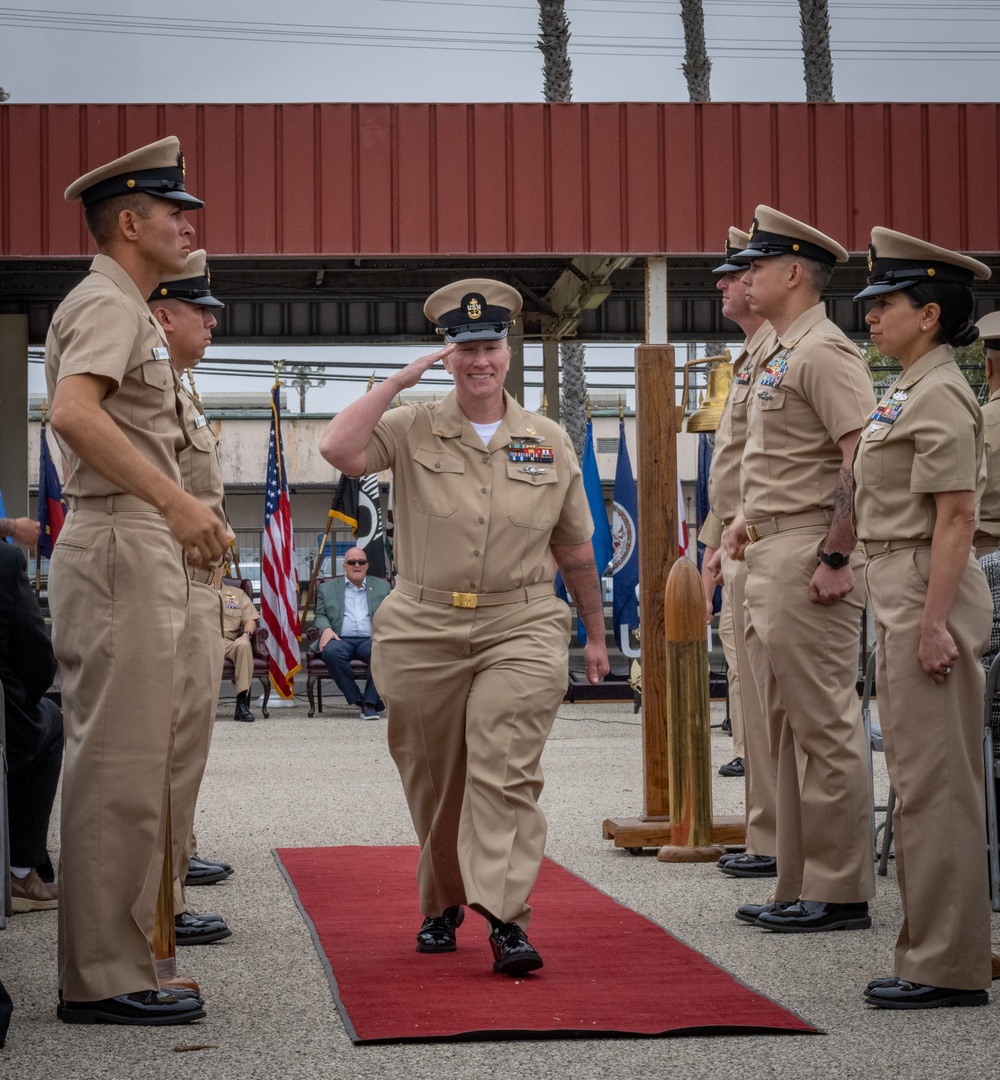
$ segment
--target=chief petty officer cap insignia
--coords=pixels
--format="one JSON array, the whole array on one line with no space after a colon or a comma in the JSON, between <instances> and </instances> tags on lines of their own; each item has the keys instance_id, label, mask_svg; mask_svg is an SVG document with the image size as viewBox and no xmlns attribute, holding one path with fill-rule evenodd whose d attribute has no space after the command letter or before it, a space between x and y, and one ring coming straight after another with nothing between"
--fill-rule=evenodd
<instances>
[{"instance_id":1,"label":"chief petty officer cap insignia","mask_svg":"<svg viewBox=\"0 0 1000 1080\"><path fill-rule=\"evenodd\" d=\"M189 253L184 271L163 278L147 301L150 302L171 297L180 299L193 304L218 308L226 306L211 294L210 283L210 276L207 265L207 253L203 248Z\"/></svg>"},{"instance_id":2,"label":"chief petty officer cap insignia","mask_svg":"<svg viewBox=\"0 0 1000 1080\"><path fill-rule=\"evenodd\" d=\"M448 343L500 339L506 337L522 307L522 299L517 290L499 281L488 279L463 279L437 290L425 302L424 313L429 320L436 324L436 330Z\"/></svg>"},{"instance_id":3,"label":"chief petty officer cap insignia","mask_svg":"<svg viewBox=\"0 0 1000 1080\"><path fill-rule=\"evenodd\" d=\"M102 200L125 194L142 193L182 203L189 209L198 209L205 203L186 192L184 182L184 160L178 139L172 135L158 141L130 152L111 162L89 172L72 183L65 191L65 200L70 201L82 200L85 209Z\"/></svg>"},{"instance_id":4,"label":"chief petty officer cap insignia","mask_svg":"<svg viewBox=\"0 0 1000 1080\"><path fill-rule=\"evenodd\" d=\"M927 242L903 233L876 226L872 231L869 252L869 269L868 286L853 298L857 300L904 289L921 282L938 282L971 286L974 280L987 280L991 275L990 268L977 260Z\"/></svg>"},{"instance_id":5,"label":"chief petty officer cap insignia","mask_svg":"<svg viewBox=\"0 0 1000 1080\"><path fill-rule=\"evenodd\" d=\"M1000 350L1000 310L988 314L979 320L976 324L980 332L980 338L985 349L994 350Z\"/></svg>"},{"instance_id":6,"label":"chief petty officer cap insignia","mask_svg":"<svg viewBox=\"0 0 1000 1080\"><path fill-rule=\"evenodd\" d=\"M754 259L789 254L806 257L830 266L848 261L848 252L836 241L808 225L765 205L759 205L756 209L754 219L748 234L749 238L747 246L735 254L736 259L744 262Z\"/></svg>"},{"instance_id":7,"label":"chief petty officer cap insignia","mask_svg":"<svg viewBox=\"0 0 1000 1080\"><path fill-rule=\"evenodd\" d=\"M724 262L713 270L715 274L738 273L748 269L748 260L735 261L735 256L749 245L750 238L749 234L733 226L728 231Z\"/></svg>"}]
</instances>

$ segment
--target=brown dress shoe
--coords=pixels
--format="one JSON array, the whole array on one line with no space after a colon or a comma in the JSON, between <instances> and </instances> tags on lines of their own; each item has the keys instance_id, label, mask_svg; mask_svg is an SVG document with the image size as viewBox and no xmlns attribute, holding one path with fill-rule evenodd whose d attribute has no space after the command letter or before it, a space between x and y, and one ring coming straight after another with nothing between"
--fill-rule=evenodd
<instances>
[{"instance_id":1,"label":"brown dress shoe","mask_svg":"<svg viewBox=\"0 0 1000 1080\"><path fill-rule=\"evenodd\" d=\"M13 912L18 913L55 909L58 905L58 889L55 884L49 885L41 881L36 870L32 868L28 875L22 879L11 873L10 877Z\"/></svg>"}]
</instances>

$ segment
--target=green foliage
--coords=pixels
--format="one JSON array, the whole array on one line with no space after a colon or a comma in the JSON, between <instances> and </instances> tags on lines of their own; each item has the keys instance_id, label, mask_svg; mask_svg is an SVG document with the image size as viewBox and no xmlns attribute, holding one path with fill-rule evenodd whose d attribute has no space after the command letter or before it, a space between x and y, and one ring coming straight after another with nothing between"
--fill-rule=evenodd
<instances>
[{"instance_id":1,"label":"green foliage","mask_svg":"<svg viewBox=\"0 0 1000 1080\"><path fill-rule=\"evenodd\" d=\"M989 394L985 385L984 366L984 355L982 343L977 341L971 345L954 349L954 359L976 395L983 402ZM901 371L901 366L895 359L883 357L870 341L858 343L862 354L872 373L876 394L880 396L891 384Z\"/></svg>"}]
</instances>

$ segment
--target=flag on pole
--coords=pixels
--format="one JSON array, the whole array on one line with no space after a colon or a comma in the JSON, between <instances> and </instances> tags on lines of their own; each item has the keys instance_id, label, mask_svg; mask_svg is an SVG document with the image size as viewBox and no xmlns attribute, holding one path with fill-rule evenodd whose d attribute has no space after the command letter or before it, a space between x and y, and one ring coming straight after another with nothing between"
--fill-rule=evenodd
<instances>
[{"instance_id":1,"label":"flag on pole","mask_svg":"<svg viewBox=\"0 0 1000 1080\"><path fill-rule=\"evenodd\" d=\"M360 478L352 478L342 474L335 491L331 511L333 516L351 527L356 546L366 553L369 564L368 571L373 577L386 578L385 532L377 474L369 474Z\"/></svg>"},{"instance_id":2,"label":"flag on pole","mask_svg":"<svg viewBox=\"0 0 1000 1080\"><path fill-rule=\"evenodd\" d=\"M2 491L0 491L0 518L6 518L6 510L3 498ZM9 544L13 544L13 539L10 537L4 537L5 541Z\"/></svg>"},{"instance_id":3,"label":"flag on pole","mask_svg":"<svg viewBox=\"0 0 1000 1080\"><path fill-rule=\"evenodd\" d=\"M40 431L40 456L39 471L38 516L40 531L38 542L38 557L51 558L53 549L65 520L65 507L63 502L60 482L47 444L46 427L43 422Z\"/></svg>"},{"instance_id":4,"label":"flag on pole","mask_svg":"<svg viewBox=\"0 0 1000 1080\"><path fill-rule=\"evenodd\" d=\"M612 565L613 583L613 629L618 648L627 655L632 655L635 649L628 637L637 630L639 623L638 599L636 593L639 581L637 522L637 492L626 441L624 420L620 418L619 444L615 479L612 529L613 551Z\"/></svg>"},{"instance_id":5,"label":"flag on pole","mask_svg":"<svg viewBox=\"0 0 1000 1080\"><path fill-rule=\"evenodd\" d=\"M697 474L695 498L696 528L698 537L711 511L708 487L713 451L712 442L707 434L701 433L699 437ZM700 570L704 562L705 544L698 538L696 552L697 564ZM721 587L717 586L713 594L713 611L718 612L721 608Z\"/></svg>"},{"instance_id":6,"label":"flag on pole","mask_svg":"<svg viewBox=\"0 0 1000 1080\"><path fill-rule=\"evenodd\" d=\"M612 558L613 548L611 529L606 512L594 445L592 420L587 420L582 467L583 483L594 526L592 541L598 575L601 579ZM582 646L586 644L587 636L583 621L578 617L577 636ZM601 585L603 597L603 579Z\"/></svg>"},{"instance_id":7,"label":"flag on pole","mask_svg":"<svg viewBox=\"0 0 1000 1080\"><path fill-rule=\"evenodd\" d=\"M689 544L685 505L680 477L678 475L677 482L678 512L678 544L679 556L687 556Z\"/></svg>"},{"instance_id":8,"label":"flag on pole","mask_svg":"<svg viewBox=\"0 0 1000 1080\"><path fill-rule=\"evenodd\" d=\"M266 478L264 528L262 547L261 610L263 627L268 631L269 670L271 682L280 696L287 699L294 696L293 676L300 670L298 603L291 516L280 429L280 381L272 387L272 410Z\"/></svg>"}]
</instances>

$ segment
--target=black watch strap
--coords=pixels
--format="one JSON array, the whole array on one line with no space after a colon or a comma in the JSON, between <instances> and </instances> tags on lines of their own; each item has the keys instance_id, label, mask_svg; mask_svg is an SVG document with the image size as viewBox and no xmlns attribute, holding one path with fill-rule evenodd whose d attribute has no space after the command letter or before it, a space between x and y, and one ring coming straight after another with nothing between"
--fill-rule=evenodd
<instances>
[{"instance_id":1,"label":"black watch strap","mask_svg":"<svg viewBox=\"0 0 1000 1080\"><path fill-rule=\"evenodd\" d=\"M828 553L821 551L819 554L820 561L827 565L832 569L837 570L841 569L849 565L850 561L850 556L839 552Z\"/></svg>"}]
</instances>

